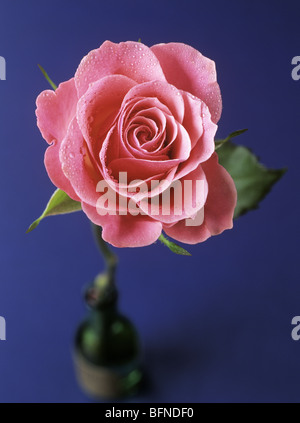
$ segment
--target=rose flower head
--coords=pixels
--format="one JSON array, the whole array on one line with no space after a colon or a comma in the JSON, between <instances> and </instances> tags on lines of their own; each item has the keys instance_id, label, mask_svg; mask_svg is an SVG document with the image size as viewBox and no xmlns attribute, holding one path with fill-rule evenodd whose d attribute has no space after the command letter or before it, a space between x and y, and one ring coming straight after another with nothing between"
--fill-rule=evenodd
<instances>
[{"instance_id":1,"label":"rose flower head","mask_svg":"<svg viewBox=\"0 0 300 423\"><path fill-rule=\"evenodd\" d=\"M45 140L50 144L45 153L45 165L49 176L55 186L67 193L70 198L81 203L82 209L91 221L103 228L102 239L117 247L137 247L149 245L158 239L162 231L178 241L190 244L199 243L232 227L233 214L237 199L235 185L229 174L218 162L214 140L222 107L220 90L216 78L215 63L190 46L180 43L158 44L150 48L139 42L125 42L117 44L107 41L83 58L73 78L60 84L56 91L46 90L38 96L36 113L38 126Z\"/></svg>"}]
</instances>

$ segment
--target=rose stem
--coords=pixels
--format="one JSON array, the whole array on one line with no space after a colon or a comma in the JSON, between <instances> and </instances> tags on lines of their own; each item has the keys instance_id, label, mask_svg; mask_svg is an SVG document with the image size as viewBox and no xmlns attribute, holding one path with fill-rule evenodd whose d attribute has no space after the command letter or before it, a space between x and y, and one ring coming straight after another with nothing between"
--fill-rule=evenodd
<instances>
[{"instance_id":1,"label":"rose stem","mask_svg":"<svg viewBox=\"0 0 300 423\"><path fill-rule=\"evenodd\" d=\"M116 255L112 252L108 246L108 244L103 240L102 235L102 228L99 226L91 222L93 234L100 251L102 254L106 263L107 271L108 278L110 283L114 283L115 281L115 273L117 265L118 260Z\"/></svg>"}]
</instances>

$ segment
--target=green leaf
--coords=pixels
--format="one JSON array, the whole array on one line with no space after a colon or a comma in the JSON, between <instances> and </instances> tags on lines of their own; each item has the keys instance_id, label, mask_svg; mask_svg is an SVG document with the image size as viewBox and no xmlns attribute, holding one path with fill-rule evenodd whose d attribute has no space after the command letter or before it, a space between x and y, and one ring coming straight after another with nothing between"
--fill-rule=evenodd
<instances>
[{"instance_id":1,"label":"green leaf","mask_svg":"<svg viewBox=\"0 0 300 423\"><path fill-rule=\"evenodd\" d=\"M56 84L52 81L47 73L42 66L38 64L39 69L40 69L43 74L45 78L53 89L55 91L57 88Z\"/></svg>"},{"instance_id":2,"label":"green leaf","mask_svg":"<svg viewBox=\"0 0 300 423\"><path fill-rule=\"evenodd\" d=\"M215 150L219 149L221 147L226 143L231 140L231 139L244 133L249 129L241 129L243 130L239 130L235 131L228 135L225 139L219 140L215 140Z\"/></svg>"},{"instance_id":3,"label":"green leaf","mask_svg":"<svg viewBox=\"0 0 300 423\"><path fill-rule=\"evenodd\" d=\"M280 169L276 170L267 168L260 163L259 163L258 159L250 150L245 147L234 144L230 142L226 142L218 152L219 160L220 164L227 170L232 177L236 185L238 198L234 216L236 218L253 209L258 208L258 204L266 196L273 186L283 175L286 171L286 169Z\"/></svg>"},{"instance_id":4,"label":"green leaf","mask_svg":"<svg viewBox=\"0 0 300 423\"><path fill-rule=\"evenodd\" d=\"M39 225L40 221L44 219L45 217L69 213L81 210L81 203L73 200L63 191L59 189L57 189L52 196L49 201L44 211L40 217L32 223L26 232L27 233L31 232L34 229Z\"/></svg>"},{"instance_id":5,"label":"green leaf","mask_svg":"<svg viewBox=\"0 0 300 423\"><path fill-rule=\"evenodd\" d=\"M166 246L174 253L179 255L190 256L192 255L187 251L181 247L167 239L162 233L159 238L160 242Z\"/></svg>"}]
</instances>

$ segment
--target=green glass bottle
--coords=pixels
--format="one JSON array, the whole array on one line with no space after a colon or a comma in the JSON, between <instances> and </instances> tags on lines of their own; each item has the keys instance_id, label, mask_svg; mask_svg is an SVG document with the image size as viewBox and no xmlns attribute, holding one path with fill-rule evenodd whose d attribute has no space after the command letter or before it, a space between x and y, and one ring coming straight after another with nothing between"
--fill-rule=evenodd
<instances>
[{"instance_id":1,"label":"green glass bottle","mask_svg":"<svg viewBox=\"0 0 300 423\"><path fill-rule=\"evenodd\" d=\"M106 273L97 277L91 286L86 290L85 299L89 309L89 315L78 328L75 339L75 361L78 379L81 386L88 394L98 399L111 400L136 394L141 384L142 378L142 372L140 368L140 349L138 335L132 323L124 316L120 314L117 307L118 295L114 281Z\"/></svg>"}]
</instances>

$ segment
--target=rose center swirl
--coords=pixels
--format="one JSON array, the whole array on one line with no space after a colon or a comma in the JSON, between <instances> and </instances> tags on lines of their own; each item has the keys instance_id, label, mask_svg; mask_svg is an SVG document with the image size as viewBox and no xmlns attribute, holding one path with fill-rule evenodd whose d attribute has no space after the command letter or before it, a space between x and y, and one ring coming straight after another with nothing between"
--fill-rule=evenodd
<instances>
[{"instance_id":1,"label":"rose center swirl","mask_svg":"<svg viewBox=\"0 0 300 423\"><path fill-rule=\"evenodd\" d=\"M177 125L175 120L166 106L161 103L157 98L140 99L133 104L130 104L125 108L120 126L122 139L129 152L134 156L141 155L146 158L149 156L163 159L167 159L173 143L177 134Z\"/></svg>"}]
</instances>

